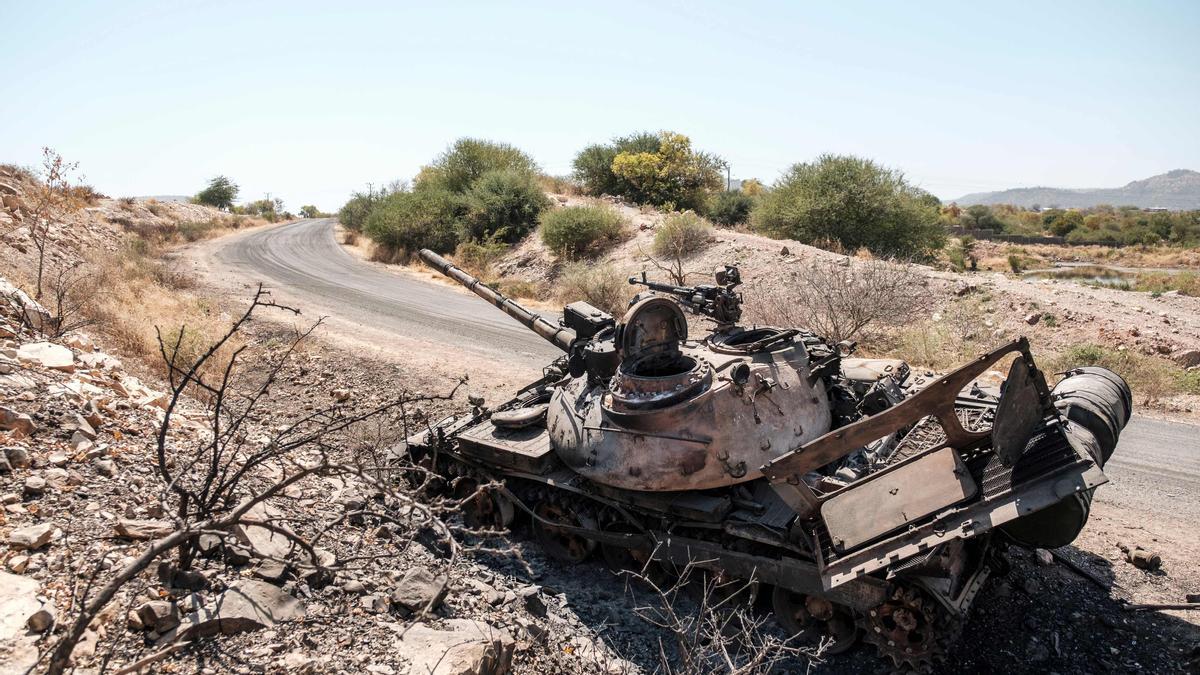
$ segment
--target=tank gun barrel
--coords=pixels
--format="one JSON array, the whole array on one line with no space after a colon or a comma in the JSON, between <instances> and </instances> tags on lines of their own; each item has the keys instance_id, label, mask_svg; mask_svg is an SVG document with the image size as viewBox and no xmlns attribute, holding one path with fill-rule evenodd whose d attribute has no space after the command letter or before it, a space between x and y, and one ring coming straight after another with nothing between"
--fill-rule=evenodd
<instances>
[{"instance_id":1,"label":"tank gun barrel","mask_svg":"<svg viewBox=\"0 0 1200 675\"><path fill-rule=\"evenodd\" d=\"M576 336L575 332L551 322L529 311L514 301L488 286L441 256L428 249L422 249L419 255L423 261L444 275L454 280L495 306L523 325L563 351L568 351Z\"/></svg>"}]
</instances>

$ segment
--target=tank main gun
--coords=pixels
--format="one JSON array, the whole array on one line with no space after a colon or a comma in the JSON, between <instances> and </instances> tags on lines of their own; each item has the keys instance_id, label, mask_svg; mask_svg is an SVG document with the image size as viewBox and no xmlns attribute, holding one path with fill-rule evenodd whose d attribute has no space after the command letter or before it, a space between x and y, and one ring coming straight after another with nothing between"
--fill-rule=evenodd
<instances>
[{"instance_id":1,"label":"tank main gun","mask_svg":"<svg viewBox=\"0 0 1200 675\"><path fill-rule=\"evenodd\" d=\"M644 270L639 277L630 277L628 280L631 285L642 285L652 291L673 296L679 304L697 314L703 315L713 319L722 327L731 326L737 323L741 315L741 296L734 290L742 283L738 267L726 264L723 269L718 269L715 274L716 285L710 284L691 286L678 286L649 281Z\"/></svg>"},{"instance_id":2,"label":"tank main gun","mask_svg":"<svg viewBox=\"0 0 1200 675\"><path fill-rule=\"evenodd\" d=\"M569 350L576 337L575 331L551 322L526 309L519 304L484 283L429 249L422 249L419 254L423 261L444 275L454 280L495 306L538 335L565 352Z\"/></svg>"}]
</instances>

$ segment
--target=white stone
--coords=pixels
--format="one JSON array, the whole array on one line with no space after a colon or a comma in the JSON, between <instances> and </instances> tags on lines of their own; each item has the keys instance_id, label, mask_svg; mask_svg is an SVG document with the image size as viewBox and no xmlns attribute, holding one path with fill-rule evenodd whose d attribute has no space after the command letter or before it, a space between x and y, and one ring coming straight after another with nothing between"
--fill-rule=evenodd
<instances>
[{"instance_id":1,"label":"white stone","mask_svg":"<svg viewBox=\"0 0 1200 675\"><path fill-rule=\"evenodd\" d=\"M23 345L18 349L18 358L23 361L40 364L44 367L69 372L74 372L74 356L69 348L49 342L37 342Z\"/></svg>"}]
</instances>

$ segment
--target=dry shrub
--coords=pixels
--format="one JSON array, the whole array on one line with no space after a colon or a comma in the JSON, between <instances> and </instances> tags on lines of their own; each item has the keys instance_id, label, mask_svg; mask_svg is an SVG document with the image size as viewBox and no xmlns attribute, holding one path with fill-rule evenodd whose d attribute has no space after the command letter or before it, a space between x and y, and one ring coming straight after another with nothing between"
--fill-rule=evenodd
<instances>
[{"instance_id":1,"label":"dry shrub","mask_svg":"<svg viewBox=\"0 0 1200 675\"><path fill-rule=\"evenodd\" d=\"M371 247L368 259L374 262L379 262L387 264L406 264L410 262L412 256L410 252L404 248L392 246L375 241Z\"/></svg>"},{"instance_id":2,"label":"dry shrub","mask_svg":"<svg viewBox=\"0 0 1200 675\"><path fill-rule=\"evenodd\" d=\"M1100 366L1113 371L1125 379L1136 398L1147 405L1173 394L1186 391L1188 383L1186 372L1162 359L1130 351L1121 351L1094 344L1083 344L1074 346L1047 360L1043 367L1048 372L1063 372L1079 366Z\"/></svg>"},{"instance_id":3,"label":"dry shrub","mask_svg":"<svg viewBox=\"0 0 1200 675\"><path fill-rule=\"evenodd\" d=\"M553 194L559 194L573 196L578 196L583 194L582 190L579 184L569 177L559 176L540 175L536 180L543 191Z\"/></svg>"},{"instance_id":4,"label":"dry shrub","mask_svg":"<svg viewBox=\"0 0 1200 675\"><path fill-rule=\"evenodd\" d=\"M492 279L494 266L510 248L506 244L499 242L481 242L469 241L458 244L453 255L454 263L471 274L486 281Z\"/></svg>"},{"instance_id":5,"label":"dry shrub","mask_svg":"<svg viewBox=\"0 0 1200 675\"><path fill-rule=\"evenodd\" d=\"M837 342L848 340L870 341L881 336L888 327L902 326L912 322L916 313L928 299L929 292L922 277L909 265L881 260L854 261L811 258L792 266L790 283L784 286L769 286L746 292L748 316L756 323L807 328L828 339Z\"/></svg>"},{"instance_id":6,"label":"dry shrub","mask_svg":"<svg viewBox=\"0 0 1200 675\"><path fill-rule=\"evenodd\" d=\"M565 266L555 286L559 300L565 304L576 301L582 300L602 310L618 316L622 314L632 293L627 279L614 266L607 264L591 264L584 262L574 262Z\"/></svg>"},{"instance_id":7,"label":"dry shrub","mask_svg":"<svg viewBox=\"0 0 1200 675\"><path fill-rule=\"evenodd\" d=\"M506 278L499 280L497 285L502 293L511 297L520 298L538 299L543 298L546 294L546 290L543 285L535 282L519 279Z\"/></svg>"},{"instance_id":8,"label":"dry shrub","mask_svg":"<svg viewBox=\"0 0 1200 675\"><path fill-rule=\"evenodd\" d=\"M687 211L667 217L655 233L653 251L656 256L671 259L683 259L691 256L706 247L712 237L713 227L708 221L691 211Z\"/></svg>"}]
</instances>

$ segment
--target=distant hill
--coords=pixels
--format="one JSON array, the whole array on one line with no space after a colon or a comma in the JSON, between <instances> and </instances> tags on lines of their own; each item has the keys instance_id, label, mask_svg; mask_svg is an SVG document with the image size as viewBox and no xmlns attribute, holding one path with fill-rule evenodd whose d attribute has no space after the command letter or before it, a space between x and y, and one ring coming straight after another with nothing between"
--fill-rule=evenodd
<instances>
[{"instance_id":1,"label":"distant hill","mask_svg":"<svg viewBox=\"0 0 1200 675\"><path fill-rule=\"evenodd\" d=\"M954 201L961 206L980 204L1010 204L1026 207L1037 205L1045 207L1082 208L1106 204L1116 206L1136 206L1142 208L1161 207L1171 209L1200 209L1200 172L1184 169L1177 169L1141 180L1131 182L1121 188L1081 189L1067 189L1044 187L1016 188L1000 191L968 194Z\"/></svg>"}]
</instances>

